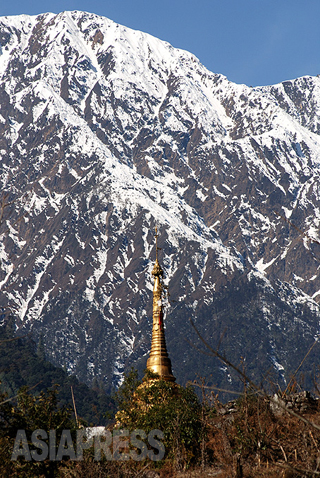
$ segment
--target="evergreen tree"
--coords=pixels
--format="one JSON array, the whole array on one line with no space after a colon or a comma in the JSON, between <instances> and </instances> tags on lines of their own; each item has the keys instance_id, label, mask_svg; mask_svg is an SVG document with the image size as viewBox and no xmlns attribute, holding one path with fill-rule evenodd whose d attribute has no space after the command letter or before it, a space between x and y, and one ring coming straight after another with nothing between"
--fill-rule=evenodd
<instances>
[{"instance_id":1,"label":"evergreen tree","mask_svg":"<svg viewBox=\"0 0 320 478\"><path fill-rule=\"evenodd\" d=\"M115 415L119 425L130 430L141 429L147 434L152 430L157 429L162 431L164 435L164 444L166 451L166 457L182 463L185 465L198 456L200 451L199 444L202 438L201 405L197 396L192 387L185 387L179 386L172 382L166 382L147 370L144 381L139 381L137 371L131 369L115 396L120 411Z\"/></svg>"},{"instance_id":2,"label":"evergreen tree","mask_svg":"<svg viewBox=\"0 0 320 478\"><path fill-rule=\"evenodd\" d=\"M40 334L37 349L37 354L38 358L42 361L44 361L46 360L45 351L43 336L43 335L41 332Z\"/></svg>"}]
</instances>

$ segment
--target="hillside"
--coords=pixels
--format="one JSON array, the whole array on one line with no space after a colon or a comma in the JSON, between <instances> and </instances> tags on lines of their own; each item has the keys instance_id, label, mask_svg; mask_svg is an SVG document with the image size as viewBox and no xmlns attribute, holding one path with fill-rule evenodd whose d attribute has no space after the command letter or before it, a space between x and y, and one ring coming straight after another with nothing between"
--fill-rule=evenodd
<instances>
[{"instance_id":1,"label":"hillside","mask_svg":"<svg viewBox=\"0 0 320 478\"><path fill-rule=\"evenodd\" d=\"M0 328L0 392L5 393L10 397L15 397L23 386L31 393L38 396L41 391L57 388L59 406L67 405L73 410L71 387L73 391L78 417L89 425L100 425L107 424L107 414L113 413L115 406L113 399L109 396L96 383L93 391L86 385L79 382L75 376L70 376L62 369L53 365L46 360L44 351L41 345L37 347L30 337L15 338L11 320L7 320Z\"/></svg>"},{"instance_id":2,"label":"hillside","mask_svg":"<svg viewBox=\"0 0 320 478\"><path fill-rule=\"evenodd\" d=\"M237 364L242 362L250 374L258 380L269 371L273 381L282 385L301 362L319 332L319 251L320 77L305 77L272 86L254 88L230 83L226 77L210 72L192 55L139 31L133 31L98 15L76 12L0 18L0 177L5 206L1 229L0 305L14 315L18 334L31 333L36 342L42 334L47 357L88 384L101 379L107 388L120 383L123 371L133 364L143 370L150 344L152 283L150 274L154 257L154 226L159 228L160 259L164 268L169 294L166 312L167 344L176 377L182 383L198 374L209 376L212 382L226 388L239 387L230 370L190 346L198 341L188 319L192 318L206 340ZM311 376L320 356L315 346L301 370Z\"/></svg>"}]
</instances>

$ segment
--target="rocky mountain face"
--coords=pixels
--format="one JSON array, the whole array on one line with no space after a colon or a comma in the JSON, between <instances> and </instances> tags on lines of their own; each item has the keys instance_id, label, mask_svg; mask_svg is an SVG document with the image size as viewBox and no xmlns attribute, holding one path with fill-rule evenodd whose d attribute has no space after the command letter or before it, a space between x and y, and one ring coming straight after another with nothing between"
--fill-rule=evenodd
<instances>
[{"instance_id":1,"label":"rocky mountain face","mask_svg":"<svg viewBox=\"0 0 320 478\"><path fill-rule=\"evenodd\" d=\"M14 316L18 333L30 331L36 339L42 332L48 358L90 384L95 377L109 386L119 384L124 370L131 365L144 369L150 344L152 313L152 279L150 274L155 256L154 227L159 227L159 258L165 271L168 294L166 312L167 344L175 375L181 384L199 374L220 387L237 388L236 379L231 369L193 347L202 345L189 321L191 317L205 340L257 380L269 372L270 380L282 386L296 369L319 333L320 267L319 225L320 221L320 78L305 77L272 86L253 88L229 82L225 77L210 72L191 54L141 32L130 30L105 18L82 12L66 12L56 15L0 17L0 174L2 194L0 296L3 320L8 313ZM317 345L311 351L301 370L314 373L320 362Z\"/></svg>"}]
</instances>

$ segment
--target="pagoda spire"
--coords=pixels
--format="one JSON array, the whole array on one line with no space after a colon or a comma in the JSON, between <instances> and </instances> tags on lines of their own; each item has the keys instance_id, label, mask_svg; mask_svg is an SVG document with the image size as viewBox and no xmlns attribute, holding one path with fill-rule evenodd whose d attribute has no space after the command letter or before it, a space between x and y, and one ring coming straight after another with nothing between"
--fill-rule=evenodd
<instances>
[{"instance_id":1,"label":"pagoda spire","mask_svg":"<svg viewBox=\"0 0 320 478\"><path fill-rule=\"evenodd\" d=\"M152 273L154 277L153 300L153 323L151 347L150 354L147 363L147 369L159 375L160 379L173 382L176 380L172 373L171 362L166 348L164 324L163 323L163 305L162 301L163 289L163 281L162 283L163 271L158 260L158 237L157 228L155 228L156 250L156 258Z\"/></svg>"}]
</instances>

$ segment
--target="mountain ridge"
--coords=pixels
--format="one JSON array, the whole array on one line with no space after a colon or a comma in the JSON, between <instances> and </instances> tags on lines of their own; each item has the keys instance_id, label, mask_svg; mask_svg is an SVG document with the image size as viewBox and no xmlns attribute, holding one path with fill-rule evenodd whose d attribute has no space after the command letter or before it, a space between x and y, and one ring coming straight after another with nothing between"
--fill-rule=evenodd
<instances>
[{"instance_id":1,"label":"mountain ridge","mask_svg":"<svg viewBox=\"0 0 320 478\"><path fill-rule=\"evenodd\" d=\"M149 348L152 286L150 274L154 256L153 227L159 225L163 264L167 277L171 301L167 305L167 342L178 379L185 380L191 366L191 376L212 367L210 361L197 365L196 352L185 346L184 334L192 334L187 318L191 314L206 336L218 344L223 327L218 318L223 317L228 334L223 343L234 361L247 354L254 361L254 349L261 349L261 363L251 365L257 378L271 363L281 382L296 366L318 333L320 280L318 276L319 177L320 78L304 77L267 88L232 84L225 77L210 72L191 54L141 32L136 32L96 15L76 11L27 17L0 18L0 145L2 189L14 203L3 229L8 228L1 246L1 305L15 311L17 329L43 333L48 356L56 364L66 363L69 372L90 384L95 377L118 384L126 367L144 361ZM239 330L246 320L251 329L235 336L233 322ZM228 383L229 372L217 373L214 381ZM297 354L297 341L304 345ZM247 301L240 300L238 289Z\"/></svg>"}]
</instances>

